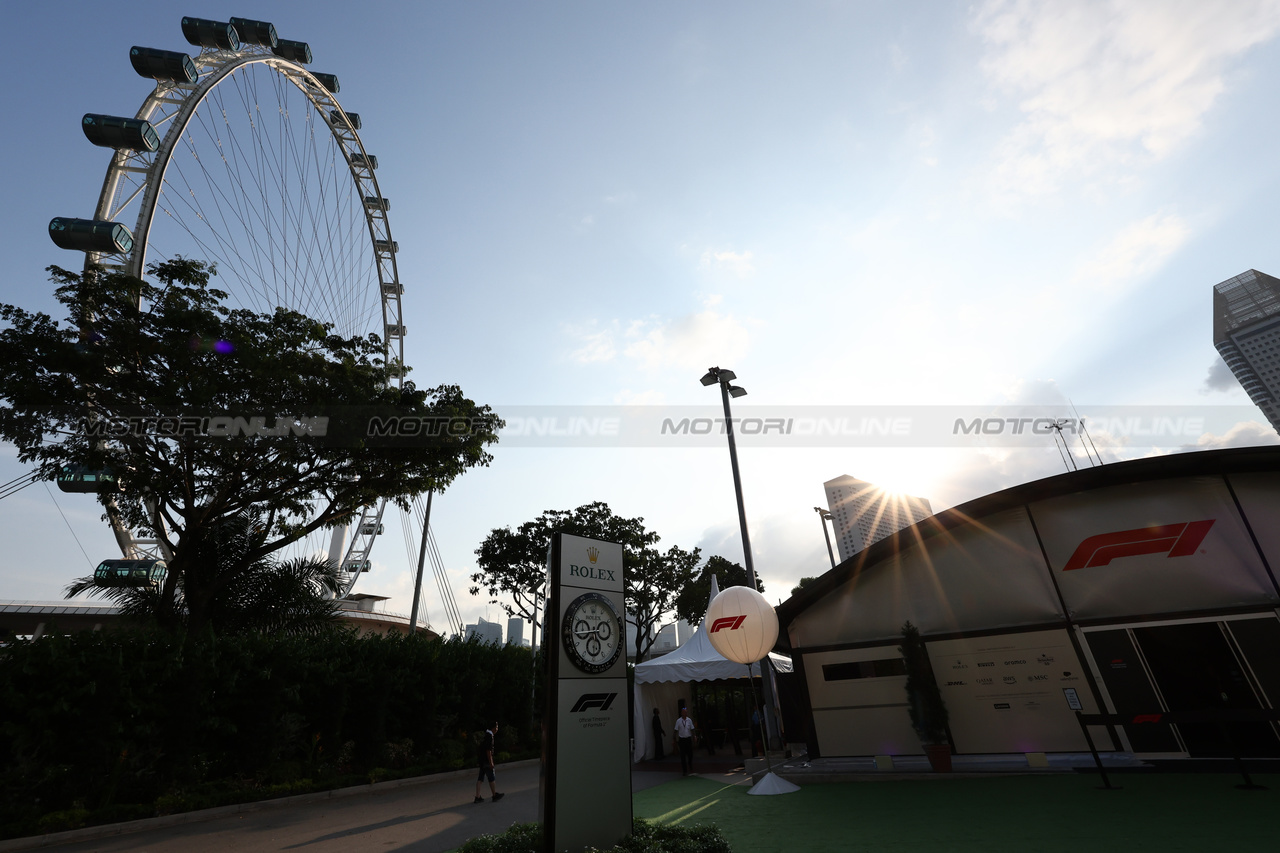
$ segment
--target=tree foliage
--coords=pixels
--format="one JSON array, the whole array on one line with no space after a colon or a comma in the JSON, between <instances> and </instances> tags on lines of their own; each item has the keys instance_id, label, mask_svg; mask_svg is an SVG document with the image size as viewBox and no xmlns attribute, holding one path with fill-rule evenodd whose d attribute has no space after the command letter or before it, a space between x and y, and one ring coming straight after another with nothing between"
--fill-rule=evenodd
<instances>
[{"instance_id":1,"label":"tree foliage","mask_svg":"<svg viewBox=\"0 0 1280 853\"><path fill-rule=\"evenodd\" d=\"M634 649L639 661L652 648L661 619L672 611L675 593L691 578L699 551L687 552L675 546L662 553L656 546L661 537L644 527L643 518L618 517L604 502L595 502L570 510L549 510L516 528L494 528L476 551L478 571L471 575L473 596L484 592L509 615L533 622L536 606L544 594L548 551L552 533L559 532L619 543L623 548L625 600L636 625Z\"/></svg>"},{"instance_id":2,"label":"tree foliage","mask_svg":"<svg viewBox=\"0 0 1280 853\"><path fill-rule=\"evenodd\" d=\"M643 661L655 643L659 626L675 608L677 596L695 577L697 565L700 561L700 548L686 551L675 545L663 552L655 548L645 550L641 562L627 578L627 602L635 618L634 648L636 661Z\"/></svg>"},{"instance_id":3,"label":"tree foliage","mask_svg":"<svg viewBox=\"0 0 1280 853\"><path fill-rule=\"evenodd\" d=\"M468 469L491 461L487 451L502 423L488 407L471 402L456 385L421 390L407 381L398 389L393 378L404 368L387 362L378 336L344 338L330 326L281 307L270 314L226 307L227 294L209 286L212 269L199 262L179 258L150 267L154 283L99 269L78 274L50 266L58 300L68 312L65 323L10 305L0 305L0 364L0 438L16 444L20 461L35 464L42 479L51 480L67 465L117 472L122 492L100 496L106 515L158 542L169 563L169 574L157 598L159 618L171 627L182 602L193 628L207 623L246 569L312 532L349 522L360 509L385 496L404 506L413 495L443 488ZM426 418L467 418L472 428L392 450L359 440L343 444L295 429L287 436L166 435L144 429L97 439L86 434L86 419L209 417L227 414L273 417L292 425L366 407ZM229 535L225 524L246 513L260 518L260 534L239 539L245 549L233 555L214 540Z\"/></svg>"},{"instance_id":4,"label":"tree foliage","mask_svg":"<svg viewBox=\"0 0 1280 853\"><path fill-rule=\"evenodd\" d=\"M792 596L796 595L807 586L817 580L817 576L809 576L807 577L802 577L799 582L791 591Z\"/></svg>"},{"instance_id":5,"label":"tree foliage","mask_svg":"<svg viewBox=\"0 0 1280 853\"><path fill-rule=\"evenodd\" d=\"M898 650L903 659L907 677L905 688L907 694L909 715L914 729L924 744L942 744L948 742L948 725L949 715L933 672L927 649L918 628L908 621L901 628L902 644Z\"/></svg>"},{"instance_id":6,"label":"tree foliage","mask_svg":"<svg viewBox=\"0 0 1280 853\"><path fill-rule=\"evenodd\" d=\"M731 586L748 586L748 577L744 567L721 556L711 556L703 567L695 575L692 580L681 588L674 602L674 608L678 617L685 620L691 625L696 625L702 620L709 602L711 575L716 576L718 588L722 590ZM757 575L756 589L763 594L765 587Z\"/></svg>"}]
</instances>

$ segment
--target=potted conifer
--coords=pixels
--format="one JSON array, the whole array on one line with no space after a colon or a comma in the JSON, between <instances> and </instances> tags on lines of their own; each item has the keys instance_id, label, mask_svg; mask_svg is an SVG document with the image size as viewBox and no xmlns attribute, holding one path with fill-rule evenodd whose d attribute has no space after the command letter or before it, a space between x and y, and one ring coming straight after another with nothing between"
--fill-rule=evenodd
<instances>
[{"instance_id":1,"label":"potted conifer","mask_svg":"<svg viewBox=\"0 0 1280 853\"><path fill-rule=\"evenodd\" d=\"M928 654L918 628L908 621L902 627L902 646L898 649L904 661L907 677L906 688L912 725L920 738L933 770L937 772L950 772L952 768L951 751L948 735L948 714L930 664Z\"/></svg>"}]
</instances>

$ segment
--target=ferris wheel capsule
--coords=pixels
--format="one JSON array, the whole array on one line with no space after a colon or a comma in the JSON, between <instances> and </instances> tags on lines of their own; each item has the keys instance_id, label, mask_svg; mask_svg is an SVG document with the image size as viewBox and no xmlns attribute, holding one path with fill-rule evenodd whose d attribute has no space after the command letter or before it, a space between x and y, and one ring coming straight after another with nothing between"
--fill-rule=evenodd
<instances>
[{"instance_id":1,"label":"ferris wheel capsule","mask_svg":"<svg viewBox=\"0 0 1280 853\"><path fill-rule=\"evenodd\" d=\"M82 117L82 128L86 137L92 144L119 150L129 150L141 152L153 152L158 149L160 142L159 137L152 125L145 120L89 113Z\"/></svg>"},{"instance_id":2,"label":"ferris wheel capsule","mask_svg":"<svg viewBox=\"0 0 1280 853\"><path fill-rule=\"evenodd\" d=\"M277 45L278 39L276 30L272 23L259 21L236 17L231 17L228 22L236 31L241 42L247 44L258 45L273 48Z\"/></svg>"},{"instance_id":3,"label":"ferris wheel capsule","mask_svg":"<svg viewBox=\"0 0 1280 853\"><path fill-rule=\"evenodd\" d=\"M333 74L313 72L313 76L330 92L336 94L340 92L340 84L337 76Z\"/></svg>"},{"instance_id":4,"label":"ferris wheel capsule","mask_svg":"<svg viewBox=\"0 0 1280 853\"><path fill-rule=\"evenodd\" d=\"M134 240L128 228L117 222L56 217L49 222L49 235L57 247L69 250L110 254L125 254L133 250Z\"/></svg>"},{"instance_id":5,"label":"ferris wheel capsule","mask_svg":"<svg viewBox=\"0 0 1280 853\"><path fill-rule=\"evenodd\" d=\"M134 46L130 51L130 60L134 69L140 76L166 82L185 84L196 83L197 74L193 61L186 53Z\"/></svg>"},{"instance_id":6,"label":"ferris wheel capsule","mask_svg":"<svg viewBox=\"0 0 1280 853\"><path fill-rule=\"evenodd\" d=\"M189 43L196 46L228 50L239 50L242 44L236 29L229 23L197 18L183 17L181 23L182 33Z\"/></svg>"},{"instance_id":7,"label":"ferris wheel capsule","mask_svg":"<svg viewBox=\"0 0 1280 853\"><path fill-rule=\"evenodd\" d=\"M352 128L356 130L362 129L362 123L360 114L347 111L346 116ZM331 122L339 125L343 124L342 113L338 110L332 110L330 113Z\"/></svg>"},{"instance_id":8,"label":"ferris wheel capsule","mask_svg":"<svg viewBox=\"0 0 1280 853\"><path fill-rule=\"evenodd\" d=\"M271 51L276 55L290 61L305 65L312 63L312 55L310 47L306 42L283 39L279 39Z\"/></svg>"}]
</instances>

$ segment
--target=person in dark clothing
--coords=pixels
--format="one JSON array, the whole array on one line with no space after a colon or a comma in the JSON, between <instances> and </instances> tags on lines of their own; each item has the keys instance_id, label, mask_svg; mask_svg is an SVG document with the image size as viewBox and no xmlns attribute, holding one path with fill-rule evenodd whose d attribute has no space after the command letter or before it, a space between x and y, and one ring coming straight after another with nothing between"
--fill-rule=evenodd
<instances>
[{"instance_id":1,"label":"person in dark clothing","mask_svg":"<svg viewBox=\"0 0 1280 853\"><path fill-rule=\"evenodd\" d=\"M505 794L497 792L494 768L494 753L496 734L499 727L498 721L493 721L486 732L478 752L479 774L476 784L474 803L480 803L484 801L481 791L481 782L487 778L492 796L492 801L497 803Z\"/></svg>"},{"instance_id":2,"label":"person in dark clothing","mask_svg":"<svg viewBox=\"0 0 1280 853\"><path fill-rule=\"evenodd\" d=\"M665 736L665 731L662 725L658 708L654 708L651 723L655 746L655 760L662 760L664 757L663 740Z\"/></svg>"}]
</instances>

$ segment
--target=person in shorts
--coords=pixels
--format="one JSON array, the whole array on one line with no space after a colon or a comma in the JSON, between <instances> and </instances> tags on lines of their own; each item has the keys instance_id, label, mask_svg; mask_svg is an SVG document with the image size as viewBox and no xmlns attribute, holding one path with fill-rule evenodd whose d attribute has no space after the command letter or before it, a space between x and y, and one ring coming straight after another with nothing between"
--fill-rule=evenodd
<instances>
[{"instance_id":1,"label":"person in shorts","mask_svg":"<svg viewBox=\"0 0 1280 853\"><path fill-rule=\"evenodd\" d=\"M474 803L478 804L484 801L482 794L481 784L487 777L493 803L499 800L505 795L496 791L496 779L494 769L494 756L495 740L499 725L497 721L493 721L485 734L478 752L479 773L476 784Z\"/></svg>"}]
</instances>

